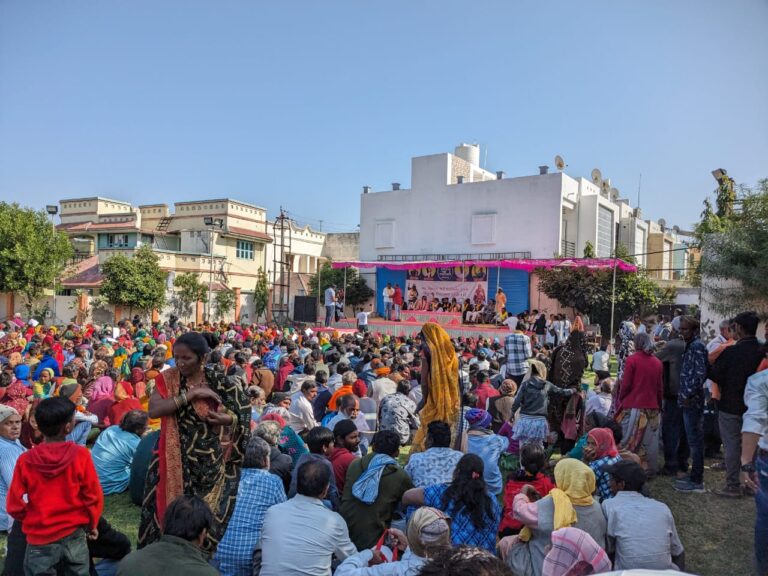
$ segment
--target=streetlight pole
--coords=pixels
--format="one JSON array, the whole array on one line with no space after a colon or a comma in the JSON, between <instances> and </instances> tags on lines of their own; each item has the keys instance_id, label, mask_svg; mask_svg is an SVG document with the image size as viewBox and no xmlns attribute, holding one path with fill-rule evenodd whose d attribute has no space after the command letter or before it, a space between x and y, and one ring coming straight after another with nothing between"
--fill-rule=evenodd
<instances>
[{"instance_id":1,"label":"streetlight pole","mask_svg":"<svg viewBox=\"0 0 768 576\"><path fill-rule=\"evenodd\" d=\"M54 205L47 205L46 208L47 213L51 216L52 238L52 248L55 241L56 233L54 216L58 213L58 206ZM55 325L57 316L56 311L56 305L57 301L56 292L56 273L54 270L53 285L53 301L52 320L52 324Z\"/></svg>"},{"instance_id":2,"label":"streetlight pole","mask_svg":"<svg viewBox=\"0 0 768 576\"><path fill-rule=\"evenodd\" d=\"M616 288L616 281L617 259L618 258L614 257L613 266L612 292L611 305L611 314L609 339L612 349L614 346L614 323Z\"/></svg>"}]
</instances>

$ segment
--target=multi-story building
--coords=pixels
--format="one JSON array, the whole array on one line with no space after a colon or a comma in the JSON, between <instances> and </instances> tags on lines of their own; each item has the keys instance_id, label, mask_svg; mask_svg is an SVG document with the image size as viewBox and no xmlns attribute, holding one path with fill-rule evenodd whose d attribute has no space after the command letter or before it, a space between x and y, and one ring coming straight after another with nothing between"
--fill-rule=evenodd
<instances>
[{"instance_id":1,"label":"multi-story building","mask_svg":"<svg viewBox=\"0 0 768 576\"><path fill-rule=\"evenodd\" d=\"M140 245L150 245L159 258L161 269L168 271L168 289L172 296L174 278L178 274L191 272L199 275L202 282L210 285L211 291L232 290L235 294L235 310L231 317L245 320L254 318L252 299L260 269L267 273L269 283L273 281L274 250L273 246L274 222L268 221L265 208L228 198L174 203L173 213L165 203L134 207L126 202L102 198L81 198L61 200L59 229L67 232L75 249L72 266L59 285L64 296L71 295L76 289L87 289L95 295L101 282L100 266L115 253L132 254ZM323 246L324 234L291 224L292 240L290 251L291 264L295 273L310 274L316 271ZM64 319L72 315L65 298L57 306L57 316ZM203 316L203 307L199 304L196 311L197 320Z\"/></svg>"},{"instance_id":2,"label":"multi-story building","mask_svg":"<svg viewBox=\"0 0 768 576\"><path fill-rule=\"evenodd\" d=\"M630 253L645 253L647 226L628 204L587 178L571 176L563 172L550 173L547 167L540 167L539 174L507 178L503 172L491 172L479 166L479 147L462 143L454 152L412 158L411 187L405 190L395 183L392 190L372 193L369 187L365 187L361 199L360 259L364 261L478 259L581 257L589 244L597 257L611 257L618 241L627 244ZM502 287L507 295L509 310L516 312L538 306L542 301L535 278L519 270L488 270L489 285ZM378 267L376 273L368 273L368 283L378 285L395 280L391 273ZM551 309L555 306L550 302L543 302Z\"/></svg>"}]
</instances>

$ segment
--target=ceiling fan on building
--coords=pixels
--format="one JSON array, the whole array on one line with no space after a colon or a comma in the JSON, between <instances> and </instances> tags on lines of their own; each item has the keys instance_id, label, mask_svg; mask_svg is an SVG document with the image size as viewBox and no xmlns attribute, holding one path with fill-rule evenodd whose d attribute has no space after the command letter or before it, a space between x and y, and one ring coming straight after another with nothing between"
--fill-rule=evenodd
<instances>
[{"instance_id":1,"label":"ceiling fan on building","mask_svg":"<svg viewBox=\"0 0 768 576\"><path fill-rule=\"evenodd\" d=\"M603 181L601 171L596 168L592 170L591 175L591 179L593 183L594 184L599 187L602 187L602 183Z\"/></svg>"},{"instance_id":2,"label":"ceiling fan on building","mask_svg":"<svg viewBox=\"0 0 768 576\"><path fill-rule=\"evenodd\" d=\"M560 171L563 171L565 167L567 167L564 160L560 155L556 155L554 161L556 169Z\"/></svg>"}]
</instances>

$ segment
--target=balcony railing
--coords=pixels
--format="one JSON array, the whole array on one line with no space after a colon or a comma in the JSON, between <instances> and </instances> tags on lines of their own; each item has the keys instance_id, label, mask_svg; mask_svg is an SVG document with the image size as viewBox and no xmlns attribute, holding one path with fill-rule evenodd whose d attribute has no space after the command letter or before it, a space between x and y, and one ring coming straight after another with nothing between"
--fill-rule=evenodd
<instances>
[{"instance_id":1,"label":"balcony railing","mask_svg":"<svg viewBox=\"0 0 768 576\"><path fill-rule=\"evenodd\" d=\"M69 259L66 266L75 266L93 256L93 254L83 253L74 253Z\"/></svg>"},{"instance_id":2,"label":"balcony railing","mask_svg":"<svg viewBox=\"0 0 768 576\"><path fill-rule=\"evenodd\" d=\"M575 243L563 240L561 243L561 256L567 258L572 258L576 257L576 247Z\"/></svg>"},{"instance_id":3,"label":"balcony railing","mask_svg":"<svg viewBox=\"0 0 768 576\"><path fill-rule=\"evenodd\" d=\"M452 261L475 260L496 260L519 259L531 259L531 252L527 251L520 252L490 253L477 253L473 254L467 253L441 254L422 254L400 255L379 255L377 260L383 262L402 262L425 261Z\"/></svg>"}]
</instances>

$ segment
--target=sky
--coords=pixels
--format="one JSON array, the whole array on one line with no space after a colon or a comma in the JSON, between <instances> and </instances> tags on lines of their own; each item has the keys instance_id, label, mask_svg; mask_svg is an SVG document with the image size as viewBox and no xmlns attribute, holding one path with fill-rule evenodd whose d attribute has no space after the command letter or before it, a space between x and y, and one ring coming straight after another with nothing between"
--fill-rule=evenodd
<instances>
[{"instance_id":1,"label":"sky","mask_svg":"<svg viewBox=\"0 0 768 576\"><path fill-rule=\"evenodd\" d=\"M329 231L352 231L359 222L359 198L363 184L384 191L395 181L410 186L410 157L450 151L461 142L480 143L484 168L514 176L535 174L558 153L566 159L571 176L588 176L595 166L636 206L641 173L640 203L644 216L687 228L699 218L703 199L717 187L710 170L722 167L739 183L753 184L768 174L768 0L585 0L519 1L389 0L385 2L318 0L243 1L221 0L4 0L0 2L0 199L39 208L64 198L104 196L138 204L229 197L264 206L273 218L282 205L298 221Z\"/></svg>"}]
</instances>

